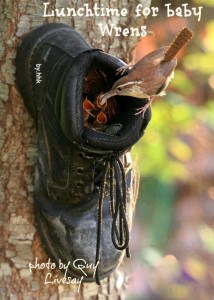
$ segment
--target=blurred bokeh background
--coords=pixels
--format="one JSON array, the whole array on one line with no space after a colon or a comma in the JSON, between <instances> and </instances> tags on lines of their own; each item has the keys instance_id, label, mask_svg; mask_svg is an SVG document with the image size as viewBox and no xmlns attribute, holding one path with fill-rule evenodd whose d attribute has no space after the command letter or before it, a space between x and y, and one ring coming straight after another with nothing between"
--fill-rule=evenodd
<instances>
[{"instance_id":1,"label":"blurred bokeh background","mask_svg":"<svg viewBox=\"0 0 214 300\"><path fill-rule=\"evenodd\" d=\"M140 190L131 242L132 258L130 262L126 261L124 268L130 278L128 286L127 300L214 300L214 294L214 130L214 0L185 1L192 7L203 6L201 22L197 22L197 17L193 16L186 18L178 17L166 18L165 1L152 1L151 5L160 7L159 17L148 18L146 25L151 34L141 40L137 46L133 54L136 61L149 52L159 47L169 44L180 29L185 25L195 32L194 39L178 54L178 66L175 73L175 77L171 82L167 90L167 95L154 101L152 105L153 116L145 135L141 141L136 145L133 152L141 177ZM172 8L180 7L184 1L173 1Z\"/></svg>"}]
</instances>

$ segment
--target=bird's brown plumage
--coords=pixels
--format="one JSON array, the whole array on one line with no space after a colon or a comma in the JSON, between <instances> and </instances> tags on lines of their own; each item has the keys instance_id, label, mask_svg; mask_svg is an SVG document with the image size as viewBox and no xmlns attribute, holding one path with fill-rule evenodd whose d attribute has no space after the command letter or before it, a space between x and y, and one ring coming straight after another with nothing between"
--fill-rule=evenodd
<instances>
[{"instance_id":1,"label":"bird's brown plumage","mask_svg":"<svg viewBox=\"0 0 214 300\"><path fill-rule=\"evenodd\" d=\"M164 56L165 52L168 47L163 47L149 53L133 66L128 75L125 76L116 81L112 89L113 90L123 85L130 83L129 88L132 84L135 85L138 81L140 86L146 95L151 96L156 95L158 91L165 82L167 77L169 77L174 70L177 64L177 59L173 57L173 60L168 62L164 61Z\"/></svg>"}]
</instances>

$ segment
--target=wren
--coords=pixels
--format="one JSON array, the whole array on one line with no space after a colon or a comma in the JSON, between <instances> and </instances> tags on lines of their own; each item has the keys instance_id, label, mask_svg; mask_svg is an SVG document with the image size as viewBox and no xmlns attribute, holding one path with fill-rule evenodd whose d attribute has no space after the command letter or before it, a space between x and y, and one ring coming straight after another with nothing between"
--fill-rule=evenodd
<instances>
[{"instance_id":1,"label":"wren","mask_svg":"<svg viewBox=\"0 0 214 300\"><path fill-rule=\"evenodd\" d=\"M165 90L174 75L174 70L177 64L177 60L175 56L183 46L187 44L191 40L193 36L193 32L187 28L183 28L178 34L174 40L169 47L165 46L151 52L145 56L134 65L131 69L127 75L122 77L115 82L111 90L103 95L100 100L100 104L102 105L110 98L117 95L124 96L129 96L144 99L148 99L148 102L143 107L139 108L137 114L142 113L143 118L145 113L145 112L151 104L156 96L162 96L165 94ZM123 72L130 66L128 65L118 69L118 73Z\"/></svg>"}]
</instances>

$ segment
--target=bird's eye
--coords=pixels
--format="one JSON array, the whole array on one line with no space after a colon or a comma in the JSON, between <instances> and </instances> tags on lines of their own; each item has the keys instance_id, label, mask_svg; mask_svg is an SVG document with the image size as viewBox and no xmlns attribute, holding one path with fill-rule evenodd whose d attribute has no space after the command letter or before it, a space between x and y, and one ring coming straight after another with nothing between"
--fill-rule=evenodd
<instances>
[{"instance_id":1,"label":"bird's eye","mask_svg":"<svg viewBox=\"0 0 214 300\"><path fill-rule=\"evenodd\" d=\"M118 87L117 89L118 91L122 91L122 87Z\"/></svg>"}]
</instances>

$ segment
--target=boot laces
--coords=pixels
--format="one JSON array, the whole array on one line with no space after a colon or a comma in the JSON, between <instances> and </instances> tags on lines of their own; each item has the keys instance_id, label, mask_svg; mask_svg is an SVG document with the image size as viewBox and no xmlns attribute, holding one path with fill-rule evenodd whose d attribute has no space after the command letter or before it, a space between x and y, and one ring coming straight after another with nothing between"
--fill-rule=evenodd
<instances>
[{"instance_id":1,"label":"boot laces","mask_svg":"<svg viewBox=\"0 0 214 300\"><path fill-rule=\"evenodd\" d=\"M96 256L95 263L98 267L97 267L95 275L96 283L100 285L99 271L99 264L101 257L102 226L103 207L105 191L107 176L109 172L110 184L110 202L112 218L111 238L113 244L116 249L121 250L126 249L126 256L130 258L129 245L129 231L128 222L126 216L127 203L126 186L126 180L124 167L120 159L118 154L109 154L107 157L103 158L105 160L104 167L102 174L102 178L99 197L98 206L97 242L96 249Z\"/></svg>"}]
</instances>

